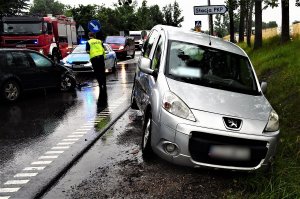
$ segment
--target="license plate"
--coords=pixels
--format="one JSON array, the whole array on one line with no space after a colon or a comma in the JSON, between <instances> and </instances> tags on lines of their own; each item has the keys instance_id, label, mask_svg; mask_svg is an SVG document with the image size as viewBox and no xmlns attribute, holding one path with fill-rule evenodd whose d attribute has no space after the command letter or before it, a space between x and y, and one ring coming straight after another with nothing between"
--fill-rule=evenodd
<instances>
[{"instance_id":1,"label":"license plate","mask_svg":"<svg viewBox=\"0 0 300 199\"><path fill-rule=\"evenodd\" d=\"M215 145L210 147L209 153L208 155L212 158L218 159L233 160L241 160L243 161L250 160L250 149L245 147L230 146L224 145Z\"/></svg>"},{"instance_id":2,"label":"license plate","mask_svg":"<svg viewBox=\"0 0 300 199\"><path fill-rule=\"evenodd\" d=\"M26 48L26 45L24 44L20 44L15 46L18 48Z\"/></svg>"}]
</instances>

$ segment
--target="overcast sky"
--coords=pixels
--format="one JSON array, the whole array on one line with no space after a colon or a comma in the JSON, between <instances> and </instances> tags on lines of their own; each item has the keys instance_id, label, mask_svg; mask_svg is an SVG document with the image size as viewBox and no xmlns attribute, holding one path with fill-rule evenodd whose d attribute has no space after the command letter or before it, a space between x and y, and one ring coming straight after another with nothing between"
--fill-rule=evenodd
<instances>
[{"instance_id":1,"label":"overcast sky","mask_svg":"<svg viewBox=\"0 0 300 199\"><path fill-rule=\"evenodd\" d=\"M205 15L194 15L193 6L198 6L207 5L207 0L177 0L182 11L182 16L184 16L184 21L181 26L186 29L190 29L190 28L194 27L195 20L202 20L202 30L208 30L208 17ZM86 5L91 4L95 4L100 5L105 4L108 8L118 1L116 0L58 0L59 2L73 6L76 6L80 4ZM263 10L263 21L266 22L272 21L276 21L279 26L281 26L281 11L280 7L278 7L273 9L269 8L267 10ZM295 0L290 0L290 23L296 20L300 20L300 7L295 7ZM161 8L166 5L175 1L173 0L147 0L148 5L152 5L157 4ZM224 0L211 0L211 5L224 5ZM142 0L137 0L140 7Z\"/></svg>"}]
</instances>

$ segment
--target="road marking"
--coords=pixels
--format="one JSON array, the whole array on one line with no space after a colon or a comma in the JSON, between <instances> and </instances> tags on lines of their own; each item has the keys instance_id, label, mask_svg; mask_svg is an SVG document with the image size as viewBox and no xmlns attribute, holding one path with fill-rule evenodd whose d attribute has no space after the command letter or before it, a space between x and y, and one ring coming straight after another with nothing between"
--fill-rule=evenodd
<instances>
[{"instance_id":1,"label":"road marking","mask_svg":"<svg viewBox=\"0 0 300 199\"><path fill-rule=\"evenodd\" d=\"M69 146L58 146L50 148L53 150L57 150L58 149L59 150L64 149L68 149L71 147Z\"/></svg>"},{"instance_id":2,"label":"road marking","mask_svg":"<svg viewBox=\"0 0 300 199\"><path fill-rule=\"evenodd\" d=\"M16 192L21 188L19 187L17 188L0 188L0 193L9 193Z\"/></svg>"},{"instance_id":3,"label":"road marking","mask_svg":"<svg viewBox=\"0 0 300 199\"><path fill-rule=\"evenodd\" d=\"M33 177L37 175L39 173L19 173L14 176L15 178L20 177Z\"/></svg>"},{"instance_id":4,"label":"road marking","mask_svg":"<svg viewBox=\"0 0 300 199\"><path fill-rule=\"evenodd\" d=\"M70 135L66 137L70 138L80 138L84 136L82 135Z\"/></svg>"},{"instance_id":5,"label":"road marking","mask_svg":"<svg viewBox=\"0 0 300 199\"><path fill-rule=\"evenodd\" d=\"M73 139L64 139L61 141L65 142L67 142L72 141L70 142L74 141L78 141L80 139L76 138L71 138Z\"/></svg>"},{"instance_id":6,"label":"road marking","mask_svg":"<svg viewBox=\"0 0 300 199\"><path fill-rule=\"evenodd\" d=\"M9 196L0 196L0 199L9 199L11 197Z\"/></svg>"},{"instance_id":7,"label":"road marking","mask_svg":"<svg viewBox=\"0 0 300 199\"><path fill-rule=\"evenodd\" d=\"M37 159L55 159L59 157L60 156L42 156Z\"/></svg>"},{"instance_id":8,"label":"road marking","mask_svg":"<svg viewBox=\"0 0 300 199\"><path fill-rule=\"evenodd\" d=\"M22 170L27 171L35 171L35 170L39 171L44 169L46 167L27 167Z\"/></svg>"},{"instance_id":9,"label":"road marking","mask_svg":"<svg viewBox=\"0 0 300 199\"><path fill-rule=\"evenodd\" d=\"M43 165L52 163L52 161L35 161L37 162L32 162L31 165Z\"/></svg>"},{"instance_id":10,"label":"road marking","mask_svg":"<svg viewBox=\"0 0 300 199\"><path fill-rule=\"evenodd\" d=\"M71 145L75 143L76 142L61 142L56 145Z\"/></svg>"},{"instance_id":11,"label":"road marking","mask_svg":"<svg viewBox=\"0 0 300 199\"><path fill-rule=\"evenodd\" d=\"M5 183L3 184L8 185L18 185L25 184L29 182L29 180L10 180Z\"/></svg>"},{"instance_id":12,"label":"road marking","mask_svg":"<svg viewBox=\"0 0 300 199\"><path fill-rule=\"evenodd\" d=\"M64 151L48 151L44 154L59 154L64 153Z\"/></svg>"},{"instance_id":13,"label":"road marking","mask_svg":"<svg viewBox=\"0 0 300 199\"><path fill-rule=\"evenodd\" d=\"M91 128L95 126L93 125L89 125L91 124L85 125L87 124L83 125L83 127L86 127Z\"/></svg>"},{"instance_id":14,"label":"road marking","mask_svg":"<svg viewBox=\"0 0 300 199\"><path fill-rule=\"evenodd\" d=\"M77 131L79 132L75 132L71 134L82 134L80 135L85 134L88 132L81 131Z\"/></svg>"}]
</instances>

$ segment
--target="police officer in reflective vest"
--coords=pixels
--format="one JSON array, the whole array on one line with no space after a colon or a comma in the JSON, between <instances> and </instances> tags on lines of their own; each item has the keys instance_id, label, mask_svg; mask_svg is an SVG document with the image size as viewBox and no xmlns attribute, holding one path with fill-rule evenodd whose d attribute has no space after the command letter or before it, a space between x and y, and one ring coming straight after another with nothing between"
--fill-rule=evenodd
<instances>
[{"instance_id":1,"label":"police officer in reflective vest","mask_svg":"<svg viewBox=\"0 0 300 199\"><path fill-rule=\"evenodd\" d=\"M105 66L105 61L104 63L105 55L105 50L102 41L95 38L95 33L91 32L89 32L88 35L90 39L89 40L86 44L86 50L88 54L89 52L90 57L90 61L91 61L95 76L97 80L99 85L100 91L104 89L105 89L106 92L106 85Z\"/></svg>"}]
</instances>

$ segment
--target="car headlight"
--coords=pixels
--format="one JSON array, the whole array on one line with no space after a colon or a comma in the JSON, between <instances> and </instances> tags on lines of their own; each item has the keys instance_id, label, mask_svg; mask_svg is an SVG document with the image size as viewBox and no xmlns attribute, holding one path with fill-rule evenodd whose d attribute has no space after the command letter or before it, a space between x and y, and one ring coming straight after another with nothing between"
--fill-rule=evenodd
<instances>
[{"instance_id":1,"label":"car headlight","mask_svg":"<svg viewBox=\"0 0 300 199\"><path fill-rule=\"evenodd\" d=\"M40 48L39 53L44 54L44 50L42 48L41 50Z\"/></svg>"},{"instance_id":2,"label":"car headlight","mask_svg":"<svg viewBox=\"0 0 300 199\"><path fill-rule=\"evenodd\" d=\"M123 50L124 48L124 46L120 46L119 49L119 50Z\"/></svg>"},{"instance_id":3,"label":"car headlight","mask_svg":"<svg viewBox=\"0 0 300 199\"><path fill-rule=\"evenodd\" d=\"M278 130L279 128L279 117L277 113L276 114L275 110L272 110L270 113L268 122L265 128L265 132L273 132Z\"/></svg>"},{"instance_id":4,"label":"car headlight","mask_svg":"<svg viewBox=\"0 0 300 199\"><path fill-rule=\"evenodd\" d=\"M188 106L177 96L174 93L170 92L166 92L163 99L163 105L162 105L165 110L174 115L188 120L195 121L197 121L196 120L193 114Z\"/></svg>"},{"instance_id":5,"label":"car headlight","mask_svg":"<svg viewBox=\"0 0 300 199\"><path fill-rule=\"evenodd\" d=\"M91 67L92 65L91 61L90 63L89 61L88 63L83 66Z\"/></svg>"},{"instance_id":6,"label":"car headlight","mask_svg":"<svg viewBox=\"0 0 300 199\"><path fill-rule=\"evenodd\" d=\"M65 58L61 60L61 63L65 66L71 66L73 65L69 64L66 58Z\"/></svg>"}]
</instances>

